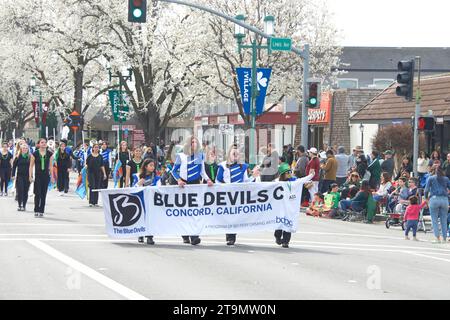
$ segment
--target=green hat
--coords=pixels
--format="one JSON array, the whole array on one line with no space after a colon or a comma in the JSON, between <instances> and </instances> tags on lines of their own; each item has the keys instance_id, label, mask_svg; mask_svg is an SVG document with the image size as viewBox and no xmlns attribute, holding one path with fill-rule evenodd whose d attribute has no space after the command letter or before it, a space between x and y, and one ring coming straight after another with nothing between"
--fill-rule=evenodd
<instances>
[{"instance_id":1,"label":"green hat","mask_svg":"<svg viewBox=\"0 0 450 320\"><path fill-rule=\"evenodd\" d=\"M393 155L393 152L391 150L387 150L387 152L386 150L384 154L387 155Z\"/></svg>"},{"instance_id":2,"label":"green hat","mask_svg":"<svg viewBox=\"0 0 450 320\"><path fill-rule=\"evenodd\" d=\"M278 171L279 175L282 175L287 172L291 171L291 169L289 165L290 164L285 163L281 163L279 166Z\"/></svg>"}]
</instances>

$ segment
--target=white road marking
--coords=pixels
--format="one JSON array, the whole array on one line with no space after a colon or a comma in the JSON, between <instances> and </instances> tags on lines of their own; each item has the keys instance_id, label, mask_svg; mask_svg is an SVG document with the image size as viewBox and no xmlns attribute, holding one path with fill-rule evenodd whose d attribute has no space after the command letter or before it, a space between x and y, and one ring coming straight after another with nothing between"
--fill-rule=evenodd
<instances>
[{"instance_id":1,"label":"white road marking","mask_svg":"<svg viewBox=\"0 0 450 320\"><path fill-rule=\"evenodd\" d=\"M101 242L118 243L123 242L128 243L137 243L137 241L133 239L99 239L97 238L107 238L107 236L102 234L92 235L64 234L0 234L0 236L6 238L0 238L0 241L15 241L30 240L31 237L36 240L45 241L78 242ZM444 249L419 246L415 247L407 246L372 244L344 243L334 242L304 241L294 241L296 240L290 242L291 245L296 245L305 247L309 246L316 246L334 248L343 248L347 247L354 248L364 249L370 250L371 248L378 249L385 249L389 252L401 252L410 250L419 251L427 250L430 253L441 255L450 255L450 249ZM250 238L242 238L237 244L258 246L259 245L265 245L277 247L272 239ZM161 237L156 241L159 243L178 244L182 242L176 237ZM214 237L205 237L203 241L207 244L225 244L225 240L222 241L222 238ZM70 239L65 237L72 237L76 237L85 238L92 237L97 239ZM33 238L36 237L54 237L64 237L64 239L46 238ZM13 238L16 236L26 238ZM249 250L250 253L254 252L253 250ZM12 238L7 238L8 236L12 236Z\"/></svg>"},{"instance_id":2,"label":"white road marking","mask_svg":"<svg viewBox=\"0 0 450 320\"><path fill-rule=\"evenodd\" d=\"M35 239L30 239L32 240L27 240L27 242L49 255L63 263L78 271L124 297L131 300L147 300L149 299L111 279L85 265L62 253L58 251L46 244L40 241Z\"/></svg>"},{"instance_id":3,"label":"white road marking","mask_svg":"<svg viewBox=\"0 0 450 320\"><path fill-rule=\"evenodd\" d=\"M66 226L75 227L84 226L101 227L105 227L105 225L103 224L87 224L67 223L63 224L57 223L0 223L0 226L26 226L51 227L58 226L56 227Z\"/></svg>"},{"instance_id":4,"label":"white road marking","mask_svg":"<svg viewBox=\"0 0 450 320\"><path fill-rule=\"evenodd\" d=\"M450 264L450 259L446 259L438 257L436 257L428 255L421 253L407 251L403 251L407 254L408 254L420 257L431 259L447 262L449 262Z\"/></svg>"},{"instance_id":5,"label":"white road marking","mask_svg":"<svg viewBox=\"0 0 450 320\"><path fill-rule=\"evenodd\" d=\"M106 238L107 236L108 235L100 234L39 234L30 233L26 234L0 234L0 237L7 236L20 236L25 237L32 236L51 237L102 237Z\"/></svg>"}]
</instances>

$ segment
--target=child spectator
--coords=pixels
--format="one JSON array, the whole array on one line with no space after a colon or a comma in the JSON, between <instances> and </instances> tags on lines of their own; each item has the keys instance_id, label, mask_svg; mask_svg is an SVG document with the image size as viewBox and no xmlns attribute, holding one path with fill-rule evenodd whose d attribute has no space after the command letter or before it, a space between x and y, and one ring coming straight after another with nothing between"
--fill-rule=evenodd
<instances>
[{"instance_id":1,"label":"child spectator","mask_svg":"<svg viewBox=\"0 0 450 320\"><path fill-rule=\"evenodd\" d=\"M418 241L417 237L416 237L418 225L418 223L420 211L426 204L426 202L423 202L420 206L418 203L418 199L415 195L408 200L410 204L407 208L404 217L404 221L406 221L405 236L405 240L410 240L409 236L409 232L412 228L413 234L413 239L414 241Z\"/></svg>"},{"instance_id":2,"label":"child spectator","mask_svg":"<svg viewBox=\"0 0 450 320\"><path fill-rule=\"evenodd\" d=\"M321 214L323 210L324 200L324 196L320 193L315 193L314 196L313 200L310 206L306 211L306 214L309 216L319 217Z\"/></svg>"},{"instance_id":3,"label":"child spectator","mask_svg":"<svg viewBox=\"0 0 450 320\"><path fill-rule=\"evenodd\" d=\"M330 186L331 190L325 197L325 202L324 211L329 211L327 218L335 218L338 212L339 203L340 199L339 187L337 183L335 183Z\"/></svg>"}]
</instances>

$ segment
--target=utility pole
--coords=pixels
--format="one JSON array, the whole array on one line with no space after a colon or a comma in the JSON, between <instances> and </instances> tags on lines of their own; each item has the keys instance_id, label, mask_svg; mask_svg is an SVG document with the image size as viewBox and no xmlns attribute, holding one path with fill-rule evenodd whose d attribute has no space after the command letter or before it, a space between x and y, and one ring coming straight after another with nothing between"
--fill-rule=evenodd
<instances>
[{"instance_id":1,"label":"utility pole","mask_svg":"<svg viewBox=\"0 0 450 320\"><path fill-rule=\"evenodd\" d=\"M421 110L421 56L415 57L418 67L418 85L416 91L416 104L415 109L414 132L414 140L413 163L413 167L414 177L417 178L418 176L418 166L419 144L419 136L418 121L420 116Z\"/></svg>"}]
</instances>

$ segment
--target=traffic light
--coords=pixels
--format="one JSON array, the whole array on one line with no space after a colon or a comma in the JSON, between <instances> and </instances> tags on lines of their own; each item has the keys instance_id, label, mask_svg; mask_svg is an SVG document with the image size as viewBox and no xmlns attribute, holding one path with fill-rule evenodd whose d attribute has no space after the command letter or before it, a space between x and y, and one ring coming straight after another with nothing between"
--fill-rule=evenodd
<instances>
[{"instance_id":1,"label":"traffic light","mask_svg":"<svg viewBox=\"0 0 450 320\"><path fill-rule=\"evenodd\" d=\"M421 131L434 131L435 127L435 118L430 116L426 117L419 117L418 122L418 130Z\"/></svg>"},{"instance_id":2,"label":"traffic light","mask_svg":"<svg viewBox=\"0 0 450 320\"><path fill-rule=\"evenodd\" d=\"M320 83L318 82L310 82L308 86L308 90L307 105L308 108L320 108L319 99L319 89Z\"/></svg>"},{"instance_id":3,"label":"traffic light","mask_svg":"<svg viewBox=\"0 0 450 320\"><path fill-rule=\"evenodd\" d=\"M413 97L414 78L415 64L415 59L404 61L400 61L398 64L398 70L399 72L397 76L398 87L396 88L396 92L397 96L403 96L408 101L412 101Z\"/></svg>"},{"instance_id":4,"label":"traffic light","mask_svg":"<svg viewBox=\"0 0 450 320\"><path fill-rule=\"evenodd\" d=\"M129 0L128 11L128 20L129 22L140 23L145 23L146 21L147 9L147 0Z\"/></svg>"}]
</instances>

